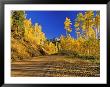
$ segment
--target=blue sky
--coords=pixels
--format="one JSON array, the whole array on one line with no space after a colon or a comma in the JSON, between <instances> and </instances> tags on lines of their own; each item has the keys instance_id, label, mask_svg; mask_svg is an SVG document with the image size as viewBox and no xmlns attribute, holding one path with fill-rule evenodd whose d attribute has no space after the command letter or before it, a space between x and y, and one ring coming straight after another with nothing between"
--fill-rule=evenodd
<instances>
[{"instance_id":1,"label":"blue sky","mask_svg":"<svg viewBox=\"0 0 110 87\"><path fill-rule=\"evenodd\" d=\"M72 22L72 27L71 25L72 29L72 32L70 33L72 37L76 38L75 28L74 25L74 21L73 21L76 17L76 15L80 12L84 13L84 11L25 11L25 12L27 15L27 19L31 18L32 24L35 25L33 24L38 23L42 26L42 30L45 34L48 39L53 39L51 38L59 37L62 33L62 35L66 35L66 32L64 28L64 22L66 17L69 17L70 18Z\"/></svg>"}]
</instances>

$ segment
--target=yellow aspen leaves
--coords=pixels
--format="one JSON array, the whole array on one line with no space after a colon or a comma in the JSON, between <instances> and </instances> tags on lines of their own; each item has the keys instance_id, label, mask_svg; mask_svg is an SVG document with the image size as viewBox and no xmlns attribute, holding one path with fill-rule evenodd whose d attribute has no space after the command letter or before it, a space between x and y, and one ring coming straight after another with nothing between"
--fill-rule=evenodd
<instances>
[{"instance_id":1,"label":"yellow aspen leaves","mask_svg":"<svg viewBox=\"0 0 110 87\"><path fill-rule=\"evenodd\" d=\"M94 13L94 11L87 11L83 14L80 12L81 13L77 14L77 18L75 20L75 24L74 24L76 32L76 33L80 31L81 30L82 31L81 34L87 39L96 37L94 38L99 39L97 37L98 35L97 34L99 34L99 29L100 31L99 24L100 26L99 22L100 24L100 18L99 14L95 16ZM95 34L96 31L96 35Z\"/></svg>"},{"instance_id":2,"label":"yellow aspen leaves","mask_svg":"<svg viewBox=\"0 0 110 87\"><path fill-rule=\"evenodd\" d=\"M31 25L31 21L27 19L25 19L24 22L24 27L25 27L29 28Z\"/></svg>"},{"instance_id":3,"label":"yellow aspen leaves","mask_svg":"<svg viewBox=\"0 0 110 87\"><path fill-rule=\"evenodd\" d=\"M66 17L66 19L64 23L65 28L67 33L66 34L70 33L71 31L72 33L72 27L71 29L72 22L71 24L70 18Z\"/></svg>"},{"instance_id":4,"label":"yellow aspen leaves","mask_svg":"<svg viewBox=\"0 0 110 87\"><path fill-rule=\"evenodd\" d=\"M47 53L50 55L53 54L57 53L58 51L57 47L55 46L56 45L51 42L45 42L43 46L43 48L46 52Z\"/></svg>"},{"instance_id":5,"label":"yellow aspen leaves","mask_svg":"<svg viewBox=\"0 0 110 87\"><path fill-rule=\"evenodd\" d=\"M36 26L32 26L31 22L31 18L30 20L26 19L24 21L25 34L24 32L25 38L26 40L32 42L32 43L36 43L38 45L44 44L43 43L46 39L45 35L42 31L42 28L40 24L39 26L37 22L35 25Z\"/></svg>"}]
</instances>

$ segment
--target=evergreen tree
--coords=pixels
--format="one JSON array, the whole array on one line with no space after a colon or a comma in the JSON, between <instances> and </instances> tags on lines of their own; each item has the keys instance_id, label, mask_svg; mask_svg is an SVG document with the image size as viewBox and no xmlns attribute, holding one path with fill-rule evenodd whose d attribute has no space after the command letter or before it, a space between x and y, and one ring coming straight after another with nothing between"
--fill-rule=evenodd
<instances>
[{"instance_id":1,"label":"evergreen tree","mask_svg":"<svg viewBox=\"0 0 110 87\"><path fill-rule=\"evenodd\" d=\"M11 31L12 35L11 33L12 37L13 37L17 39L21 39L24 35L24 29L23 22L25 19L25 12L23 11L12 11L11 14Z\"/></svg>"}]
</instances>

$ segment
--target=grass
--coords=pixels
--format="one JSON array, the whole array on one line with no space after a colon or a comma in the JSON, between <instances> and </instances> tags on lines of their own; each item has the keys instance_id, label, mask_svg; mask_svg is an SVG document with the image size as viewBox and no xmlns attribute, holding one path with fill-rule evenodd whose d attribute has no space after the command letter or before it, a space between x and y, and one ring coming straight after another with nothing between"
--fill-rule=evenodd
<instances>
[{"instance_id":1,"label":"grass","mask_svg":"<svg viewBox=\"0 0 110 87\"><path fill-rule=\"evenodd\" d=\"M93 63L100 63L100 58L101 57L92 55L88 54L90 55L85 54L81 54L77 52L65 51L64 50L59 52L55 54L52 55L57 55L64 56L66 59L67 60L73 61L71 60L75 59L78 60L76 59L81 59L83 61L87 61Z\"/></svg>"}]
</instances>

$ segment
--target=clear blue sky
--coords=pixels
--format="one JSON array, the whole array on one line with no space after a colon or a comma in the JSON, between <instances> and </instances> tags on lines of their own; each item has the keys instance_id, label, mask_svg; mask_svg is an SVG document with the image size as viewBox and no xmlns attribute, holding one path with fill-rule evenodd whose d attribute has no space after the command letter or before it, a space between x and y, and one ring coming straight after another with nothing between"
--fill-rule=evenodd
<instances>
[{"instance_id":1,"label":"clear blue sky","mask_svg":"<svg viewBox=\"0 0 110 87\"><path fill-rule=\"evenodd\" d=\"M71 25L72 29L72 32L70 33L72 37L76 38L76 35L74 25L74 21L73 21L76 17L76 15L80 12L84 13L84 11L25 11L25 12L27 15L27 19L31 18L31 19L33 26L36 22L38 23L42 26L42 30L45 34L48 39L53 39L51 38L59 37L62 33L62 35L66 35L66 33L64 27L64 22L66 17L69 17L70 18L72 22L72 27Z\"/></svg>"}]
</instances>

